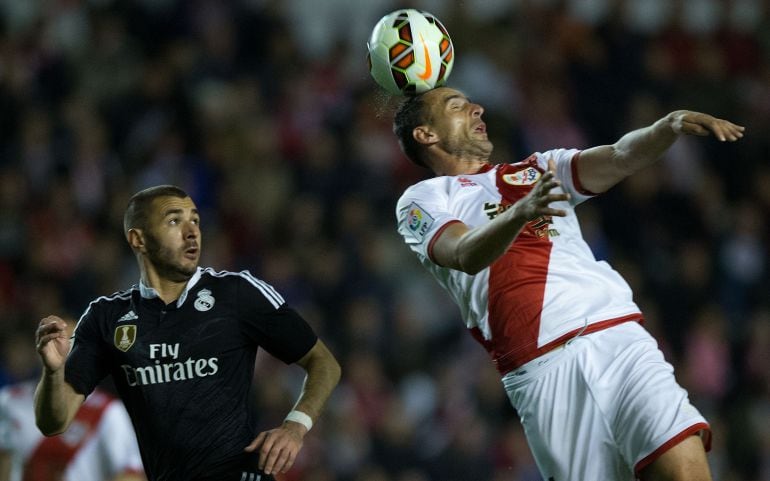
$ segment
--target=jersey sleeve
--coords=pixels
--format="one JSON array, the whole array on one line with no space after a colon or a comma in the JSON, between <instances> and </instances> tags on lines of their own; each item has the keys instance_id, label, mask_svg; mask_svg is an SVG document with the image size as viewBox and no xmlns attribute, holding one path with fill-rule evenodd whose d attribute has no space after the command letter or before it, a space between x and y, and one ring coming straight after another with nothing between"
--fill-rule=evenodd
<instances>
[{"instance_id":1,"label":"jersey sleeve","mask_svg":"<svg viewBox=\"0 0 770 481\"><path fill-rule=\"evenodd\" d=\"M65 364L65 379L73 388L78 393L88 396L100 381L104 379L109 373L109 365L106 361L108 354L105 350L103 340L98 327L98 315L96 309L92 303L77 323L72 339L71 349Z\"/></svg>"},{"instance_id":2,"label":"jersey sleeve","mask_svg":"<svg viewBox=\"0 0 770 481\"><path fill-rule=\"evenodd\" d=\"M413 186L406 190L397 203L396 211L398 231L410 249L420 255L432 259L432 247L439 234L450 224L461 221L450 212L448 205L449 201L447 192L441 189L438 183L423 182Z\"/></svg>"},{"instance_id":3,"label":"jersey sleeve","mask_svg":"<svg viewBox=\"0 0 770 481\"><path fill-rule=\"evenodd\" d=\"M317 336L301 315L287 305L282 297L271 285L254 277L244 270L239 281L237 296L241 329L248 339L264 349L273 356L288 364L294 363L307 354L317 341Z\"/></svg>"},{"instance_id":4,"label":"jersey sleeve","mask_svg":"<svg viewBox=\"0 0 770 481\"><path fill-rule=\"evenodd\" d=\"M556 149L537 154L538 166L543 169L547 169L549 157L553 159L556 165L556 177L561 180L564 191L570 194L570 198L569 202L573 207L596 195L583 188L577 175L576 165L579 160L580 151L576 149Z\"/></svg>"},{"instance_id":5,"label":"jersey sleeve","mask_svg":"<svg viewBox=\"0 0 770 481\"><path fill-rule=\"evenodd\" d=\"M120 401L114 399L105 411L98 428L99 450L102 463L111 478L123 473L143 473L143 467L136 437L127 411Z\"/></svg>"}]
</instances>

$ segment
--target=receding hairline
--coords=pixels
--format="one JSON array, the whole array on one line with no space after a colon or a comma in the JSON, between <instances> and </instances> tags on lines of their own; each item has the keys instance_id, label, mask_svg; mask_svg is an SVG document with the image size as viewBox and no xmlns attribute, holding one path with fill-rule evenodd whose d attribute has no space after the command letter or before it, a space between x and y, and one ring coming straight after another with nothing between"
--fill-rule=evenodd
<instances>
[{"instance_id":1,"label":"receding hairline","mask_svg":"<svg viewBox=\"0 0 770 481\"><path fill-rule=\"evenodd\" d=\"M129 230L137 228L145 228L149 215L149 211L156 200L168 197L181 199L192 198L182 189L173 185L158 185L142 190L134 194L129 201L124 214L124 234L127 235ZM169 214L164 212L163 217Z\"/></svg>"}]
</instances>

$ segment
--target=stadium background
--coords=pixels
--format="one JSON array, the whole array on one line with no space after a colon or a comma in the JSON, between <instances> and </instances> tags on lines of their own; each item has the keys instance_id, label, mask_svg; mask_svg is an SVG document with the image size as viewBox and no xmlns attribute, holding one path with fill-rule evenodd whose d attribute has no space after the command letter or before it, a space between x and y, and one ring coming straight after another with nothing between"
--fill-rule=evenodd
<instances>
[{"instance_id":1,"label":"stadium background","mask_svg":"<svg viewBox=\"0 0 770 481\"><path fill-rule=\"evenodd\" d=\"M770 2L759 0L540 0L392 1L298 0L186 1L164 0L1 0L0 19L0 385L38 375L32 334L39 319L52 312L76 319L92 298L131 286L139 275L120 229L123 209L130 193L156 183L175 183L189 191L203 211L203 265L235 270L248 269L276 286L310 321L342 361L344 377L288 480L397 481L452 480L534 481L539 479L515 415L483 350L464 332L457 310L421 268L395 232L394 205L403 188L427 175L402 157L389 128L393 103L376 88L365 69L365 40L376 19L397 7L418 6L438 15L453 36L457 57L450 83L484 105L497 161L519 160L537 149L601 145L678 107L704 111L747 126L745 139L725 146L711 139L681 139L662 162L579 208L586 236L599 258L607 259L630 280L648 323L694 401L713 424L715 444L710 459L717 480L770 481L770 310L767 221L770 211ZM301 370L260 357L256 376L265 427L280 422L300 386Z\"/></svg>"}]
</instances>

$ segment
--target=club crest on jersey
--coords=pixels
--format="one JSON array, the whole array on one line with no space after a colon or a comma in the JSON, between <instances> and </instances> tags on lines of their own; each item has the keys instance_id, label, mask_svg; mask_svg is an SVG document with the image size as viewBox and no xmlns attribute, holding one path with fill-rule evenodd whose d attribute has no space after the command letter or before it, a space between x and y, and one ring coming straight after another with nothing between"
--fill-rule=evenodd
<instances>
[{"instance_id":1,"label":"club crest on jersey","mask_svg":"<svg viewBox=\"0 0 770 481\"><path fill-rule=\"evenodd\" d=\"M511 174L504 174L502 177L503 181L510 185L520 186L531 185L537 182L541 176L541 173L533 167L529 167L525 169Z\"/></svg>"},{"instance_id":2,"label":"club crest on jersey","mask_svg":"<svg viewBox=\"0 0 770 481\"><path fill-rule=\"evenodd\" d=\"M406 225L410 232L417 240L421 242L432 225L435 220L416 203L412 203L408 208L408 211L406 219Z\"/></svg>"},{"instance_id":3,"label":"club crest on jersey","mask_svg":"<svg viewBox=\"0 0 770 481\"><path fill-rule=\"evenodd\" d=\"M203 289L197 293L197 298L194 303L194 306L196 310L203 312L210 310L215 304L215 299L212 295L211 291L207 289Z\"/></svg>"},{"instance_id":4,"label":"club crest on jersey","mask_svg":"<svg viewBox=\"0 0 770 481\"><path fill-rule=\"evenodd\" d=\"M128 351L133 345L135 343L137 331L137 326L132 324L124 324L116 327L114 334L114 343L115 347L124 352Z\"/></svg>"}]
</instances>

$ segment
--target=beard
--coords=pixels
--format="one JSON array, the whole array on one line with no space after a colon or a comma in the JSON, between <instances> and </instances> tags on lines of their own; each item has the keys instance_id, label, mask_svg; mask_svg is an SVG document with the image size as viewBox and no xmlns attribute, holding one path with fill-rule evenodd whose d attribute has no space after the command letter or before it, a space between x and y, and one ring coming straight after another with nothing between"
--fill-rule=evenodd
<instances>
[{"instance_id":1,"label":"beard","mask_svg":"<svg viewBox=\"0 0 770 481\"><path fill-rule=\"evenodd\" d=\"M197 271L197 262L192 267L188 267L175 260L175 250L162 245L153 235L148 232L145 236L145 240L147 252L147 257L155 268L158 274L162 277L175 282L180 282L188 280Z\"/></svg>"},{"instance_id":2,"label":"beard","mask_svg":"<svg viewBox=\"0 0 770 481\"><path fill-rule=\"evenodd\" d=\"M457 138L448 138L445 143L444 148L446 151L458 157L473 157L487 159L489 158L493 150L493 143L489 140L474 139L470 140L461 140Z\"/></svg>"}]
</instances>

